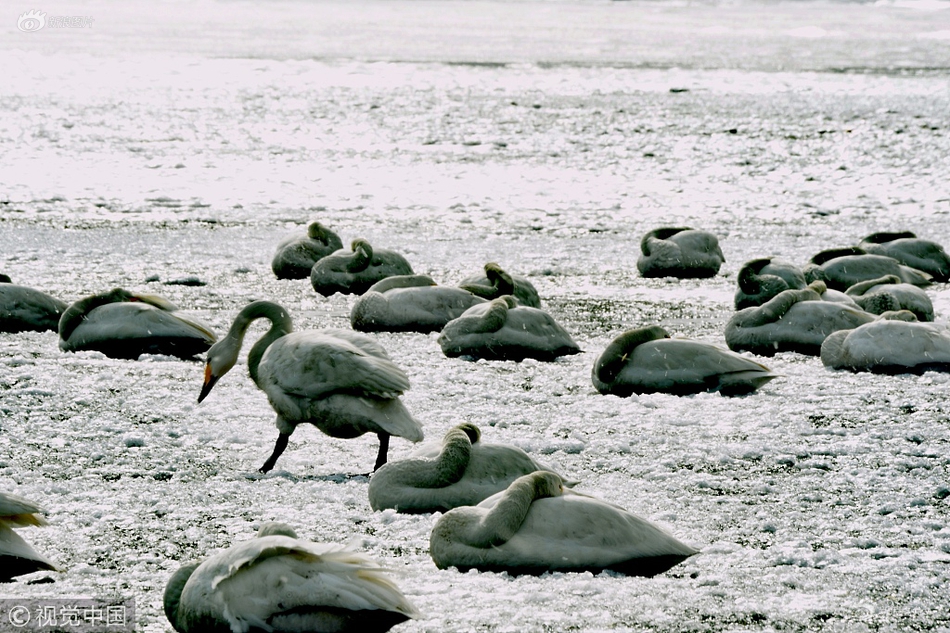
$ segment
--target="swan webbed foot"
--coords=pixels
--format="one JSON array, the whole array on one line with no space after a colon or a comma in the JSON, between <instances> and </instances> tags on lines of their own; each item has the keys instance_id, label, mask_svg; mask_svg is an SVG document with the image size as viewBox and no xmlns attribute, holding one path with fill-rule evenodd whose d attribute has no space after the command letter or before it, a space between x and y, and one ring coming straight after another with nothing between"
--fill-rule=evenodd
<instances>
[{"instance_id":1,"label":"swan webbed foot","mask_svg":"<svg viewBox=\"0 0 950 633\"><path fill-rule=\"evenodd\" d=\"M289 442L289 434L280 433L276 441L273 452L259 470L262 473L266 473L273 469L278 459L287 447Z\"/></svg>"}]
</instances>

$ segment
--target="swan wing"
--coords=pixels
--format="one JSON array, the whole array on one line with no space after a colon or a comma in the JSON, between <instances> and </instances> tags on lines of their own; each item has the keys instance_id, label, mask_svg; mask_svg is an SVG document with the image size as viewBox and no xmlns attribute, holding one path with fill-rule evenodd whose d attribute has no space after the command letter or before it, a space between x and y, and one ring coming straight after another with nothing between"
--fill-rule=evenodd
<instances>
[{"instance_id":1,"label":"swan wing","mask_svg":"<svg viewBox=\"0 0 950 633\"><path fill-rule=\"evenodd\" d=\"M45 519L37 513L43 512L38 505L22 497L10 493L0 492L0 525L16 526L23 527L33 525L37 526L46 525Z\"/></svg>"},{"instance_id":2,"label":"swan wing","mask_svg":"<svg viewBox=\"0 0 950 633\"><path fill-rule=\"evenodd\" d=\"M11 284L1 283L0 288L0 331L7 331L16 332L26 330L35 330L40 331L57 329L60 316L67 307L65 303L33 288Z\"/></svg>"},{"instance_id":3,"label":"swan wing","mask_svg":"<svg viewBox=\"0 0 950 633\"><path fill-rule=\"evenodd\" d=\"M324 610L371 611L385 610L401 614L408 618L419 616L418 612L399 590L381 566L369 557L337 545L319 544L280 535L258 538L236 545L208 559L194 573L185 587L181 600L182 608L196 615L209 614L227 622L233 631L247 631L253 628L272 630L272 619L291 613L302 614Z\"/></svg>"},{"instance_id":4,"label":"swan wing","mask_svg":"<svg viewBox=\"0 0 950 633\"><path fill-rule=\"evenodd\" d=\"M338 393L347 393L387 399L396 397L410 387L406 373L388 359L368 353L356 343L337 334L309 331L289 334L275 341L265 352L258 369L261 388L270 395L275 390L280 398L286 395L307 398L319 398Z\"/></svg>"},{"instance_id":5,"label":"swan wing","mask_svg":"<svg viewBox=\"0 0 950 633\"><path fill-rule=\"evenodd\" d=\"M107 304L96 308L88 313L85 318L71 333L68 340L60 343L64 350L82 349L97 342L130 339L165 338L190 338L205 341L209 346L216 341L216 337L210 329L193 319L174 313L159 309L147 304L129 302Z\"/></svg>"},{"instance_id":6,"label":"swan wing","mask_svg":"<svg viewBox=\"0 0 950 633\"><path fill-rule=\"evenodd\" d=\"M748 358L705 342L680 339L659 339L641 344L635 348L627 364L618 375L617 382L664 384L679 384L691 382L702 382L711 377L729 374L771 374L768 368Z\"/></svg>"}]
</instances>

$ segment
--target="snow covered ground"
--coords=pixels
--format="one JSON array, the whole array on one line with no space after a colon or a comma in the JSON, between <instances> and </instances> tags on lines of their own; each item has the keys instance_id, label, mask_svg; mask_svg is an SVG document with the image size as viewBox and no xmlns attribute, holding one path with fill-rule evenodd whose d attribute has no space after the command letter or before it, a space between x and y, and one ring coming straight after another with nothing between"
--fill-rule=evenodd
<instances>
[{"instance_id":1,"label":"snow covered ground","mask_svg":"<svg viewBox=\"0 0 950 633\"><path fill-rule=\"evenodd\" d=\"M239 367L198 406L202 364L155 356L132 362L58 351L55 334L0 334L0 488L42 503L52 525L20 534L66 569L51 583L0 586L0 596L134 596L139 631L169 631L160 603L165 581L180 564L251 536L262 521L285 520L314 541L362 541L362 548L399 572L398 583L425 615L397 631L950 631L950 422L946 374L883 376L828 371L814 358L785 353L765 362L781 376L750 397L600 396L589 382L594 357L623 329L657 323L676 334L722 343L739 266L750 258L776 254L801 264L820 249L853 244L872 231L907 229L950 246L950 10L946 2L813 3L469 2L110 2L2 7L0 26L0 273L69 301L116 286L163 294L224 332L244 303L266 297L290 309L298 329L347 326L352 297L318 297L306 281L277 281L269 262L279 240L317 218L349 241L358 236L403 253L417 270L452 285L493 260L535 282L547 307L586 351L553 363L468 362L443 358L433 335L376 335L413 381L404 401L435 441L461 420L479 424L487 441L514 443L580 482L579 489L651 518L703 552L652 580L607 574L555 574L523 578L435 569L426 550L433 517L371 512L365 492L377 439L335 440L301 427L271 475L256 473L277 438L270 406ZM639 278L635 265L642 233L665 223L715 231L728 260L719 276L703 281ZM35 7L54 15L93 17L88 29L16 30L17 16ZM940 322L950 314L948 287L929 288ZM390 458L406 456L412 445L394 438ZM163 285L193 275L206 286Z\"/></svg>"}]
</instances>

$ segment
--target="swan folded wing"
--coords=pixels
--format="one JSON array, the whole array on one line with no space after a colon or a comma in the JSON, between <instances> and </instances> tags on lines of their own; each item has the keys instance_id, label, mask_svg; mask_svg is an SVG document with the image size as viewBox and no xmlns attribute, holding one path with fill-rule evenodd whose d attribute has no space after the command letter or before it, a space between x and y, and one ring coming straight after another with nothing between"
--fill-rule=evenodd
<instances>
[{"instance_id":1,"label":"swan folded wing","mask_svg":"<svg viewBox=\"0 0 950 633\"><path fill-rule=\"evenodd\" d=\"M352 343L341 338L307 331L306 336L287 335L276 341L266 351L259 367L259 377L263 389L270 394L267 384L275 385L286 395L310 398L320 398L336 393L349 393L381 398L395 398L409 388L409 380L405 373L389 360L368 354Z\"/></svg>"},{"instance_id":2,"label":"swan folded wing","mask_svg":"<svg viewBox=\"0 0 950 633\"><path fill-rule=\"evenodd\" d=\"M298 420L307 418L325 433L333 437L348 438L356 437L368 432L377 432L381 429L390 435L401 437L412 442L418 442L424 439L424 433L421 425L410 413L399 398L384 399L354 396L349 394L334 394L316 399L310 399L303 403L284 396L283 404L271 393L267 394L275 408L288 405L297 406L305 403L306 409L301 408ZM282 432L292 432L294 424L283 428L278 422L278 429Z\"/></svg>"},{"instance_id":3,"label":"swan folded wing","mask_svg":"<svg viewBox=\"0 0 950 633\"><path fill-rule=\"evenodd\" d=\"M621 380L631 378L635 375L661 374L673 379L698 378L736 372L769 372L768 368L748 358L703 342L678 339L662 339L644 343L635 348L630 361L620 373Z\"/></svg>"},{"instance_id":4,"label":"swan folded wing","mask_svg":"<svg viewBox=\"0 0 950 633\"><path fill-rule=\"evenodd\" d=\"M96 307L86 317L72 332L67 343L69 347L74 348L97 341L146 338L177 337L187 337L205 340L209 345L215 342L216 338L208 329L187 318L182 318L175 314L140 303L115 303Z\"/></svg>"},{"instance_id":5,"label":"swan folded wing","mask_svg":"<svg viewBox=\"0 0 950 633\"><path fill-rule=\"evenodd\" d=\"M397 612L411 618L420 614L387 576L385 570L369 557L336 545L315 544L284 536L269 536L252 540L219 554L220 560L207 560L216 570L210 588L224 607L224 614L234 630L247 631L251 626L269 630L268 619L283 612L314 610L327 607L354 611L367 610L384 610Z\"/></svg>"},{"instance_id":6,"label":"swan folded wing","mask_svg":"<svg viewBox=\"0 0 950 633\"><path fill-rule=\"evenodd\" d=\"M8 493L0 493L0 525L7 524L5 525L22 527L31 526L41 526L47 524L46 520L37 513L42 512L41 508L34 503L20 496Z\"/></svg>"},{"instance_id":7,"label":"swan folded wing","mask_svg":"<svg viewBox=\"0 0 950 633\"><path fill-rule=\"evenodd\" d=\"M562 496L535 500L520 529L504 546L525 559L527 565L533 560L549 560L559 567L608 566L632 559L666 556L690 556L697 553L695 549L683 543L653 523L606 502L584 495L568 492Z\"/></svg>"},{"instance_id":8,"label":"swan folded wing","mask_svg":"<svg viewBox=\"0 0 950 633\"><path fill-rule=\"evenodd\" d=\"M950 339L944 331L923 323L884 320L871 323L849 332L843 340L843 348L852 366L895 365L911 367L921 364L950 362Z\"/></svg>"},{"instance_id":9,"label":"swan folded wing","mask_svg":"<svg viewBox=\"0 0 950 633\"><path fill-rule=\"evenodd\" d=\"M51 561L35 550L13 530L0 522L0 558L13 558L36 562L38 565L30 565L30 571L45 569L56 571L59 570ZM24 565L12 565L20 569L18 573L29 573ZM4 572L0 572L0 578L4 577Z\"/></svg>"}]
</instances>

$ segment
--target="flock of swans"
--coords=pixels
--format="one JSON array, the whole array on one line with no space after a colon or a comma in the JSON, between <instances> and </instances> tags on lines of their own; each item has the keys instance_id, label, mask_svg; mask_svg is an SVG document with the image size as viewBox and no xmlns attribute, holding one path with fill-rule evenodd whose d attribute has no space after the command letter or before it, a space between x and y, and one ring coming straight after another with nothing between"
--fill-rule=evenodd
<instances>
[{"instance_id":1,"label":"flock of swans","mask_svg":"<svg viewBox=\"0 0 950 633\"><path fill-rule=\"evenodd\" d=\"M387 461L391 436L421 442L424 429L399 398L410 386L409 378L368 331L439 332L438 343L447 358L550 361L582 350L546 310L531 282L492 263L457 286L439 286L430 276L415 274L405 257L356 238L347 249L332 230L315 221L304 236L280 244L271 267L280 279L309 279L317 294L359 294L351 310L351 329L294 330L289 312L271 301L255 301L241 309L223 338L161 297L117 288L68 304L0 276L0 332L56 330L62 351L95 350L113 358L135 359L144 354L165 354L187 359L205 354L205 373L198 403L237 362L249 325L259 318L270 322L270 329L249 349L247 370L276 413L277 441L260 472L273 470L297 425L308 422L336 439L376 433L380 445L367 492L372 509L415 513L443 512L431 531L429 550L436 567L524 573L610 569L625 574L652 576L699 552L647 520L573 489L574 482L513 446L483 442L479 427L466 423L450 430L440 443L423 445L404 460ZM749 394L778 376L750 355L769 356L784 350L819 356L826 367L859 371L902 372L950 369L950 334L934 322L933 306L922 286L950 280L950 259L940 245L905 232L873 234L855 246L819 253L803 268L775 257L748 261L738 272L735 309L723 333L728 349L707 342L672 337L657 323L621 333L596 357L590 377L597 392L622 396L648 392ZM377 562L349 548L300 540L289 525L265 524L257 537L182 568L167 582L164 611L176 631L384 631L419 614ZM638 268L643 277L715 277L725 259L715 236L702 230L664 226L643 236ZM11 528L46 524L39 507L16 495L0 493L0 580L57 567L20 538Z\"/></svg>"}]
</instances>

